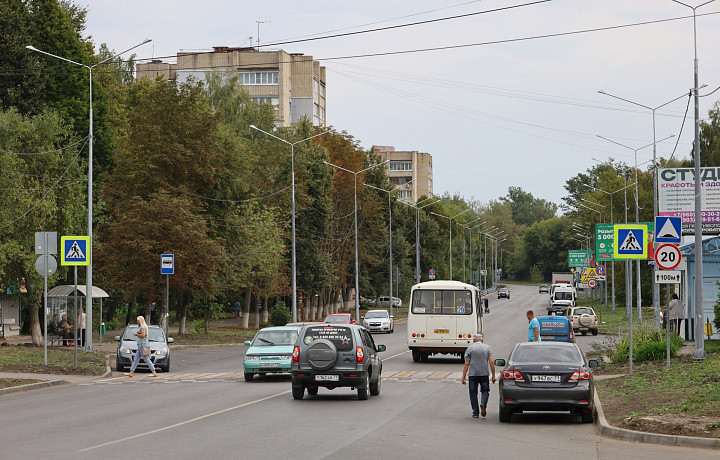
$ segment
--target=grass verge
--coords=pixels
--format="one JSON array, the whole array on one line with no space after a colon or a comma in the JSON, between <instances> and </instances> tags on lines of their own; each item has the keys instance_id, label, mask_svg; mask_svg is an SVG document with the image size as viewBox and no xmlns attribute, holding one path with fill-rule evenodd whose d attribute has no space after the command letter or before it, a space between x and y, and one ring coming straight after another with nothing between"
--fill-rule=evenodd
<instances>
[{"instance_id":1,"label":"grass verge","mask_svg":"<svg viewBox=\"0 0 720 460\"><path fill-rule=\"evenodd\" d=\"M4 378L0 378L0 389L9 388L13 387L26 385L41 382L41 380L33 379L22 379Z\"/></svg>"},{"instance_id":2,"label":"grass verge","mask_svg":"<svg viewBox=\"0 0 720 460\"><path fill-rule=\"evenodd\" d=\"M74 354L72 348L47 348L47 364L44 363L44 351L43 347L27 346L5 346L0 348L0 369L5 372L70 375L101 375L106 371L105 354L100 352L87 353L79 350L77 355L78 365L77 370L74 366Z\"/></svg>"}]
</instances>

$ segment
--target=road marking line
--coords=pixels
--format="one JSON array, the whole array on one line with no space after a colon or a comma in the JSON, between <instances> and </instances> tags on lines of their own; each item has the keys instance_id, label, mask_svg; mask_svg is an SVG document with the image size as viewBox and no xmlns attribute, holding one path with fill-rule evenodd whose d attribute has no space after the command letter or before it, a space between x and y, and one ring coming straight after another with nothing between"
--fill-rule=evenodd
<instances>
[{"instance_id":1,"label":"road marking line","mask_svg":"<svg viewBox=\"0 0 720 460\"><path fill-rule=\"evenodd\" d=\"M225 379L240 376L244 375L244 372L240 372L236 373L232 373L224 375L225 376L217 377L220 379Z\"/></svg>"},{"instance_id":2,"label":"road marking line","mask_svg":"<svg viewBox=\"0 0 720 460\"><path fill-rule=\"evenodd\" d=\"M423 371L421 372L417 372L413 375L413 379L425 379L429 378L429 377L432 372L428 371Z\"/></svg>"},{"instance_id":3,"label":"road marking line","mask_svg":"<svg viewBox=\"0 0 720 460\"><path fill-rule=\"evenodd\" d=\"M403 352L402 352L387 358L384 358L383 361L387 361L394 358L410 352L410 350L408 350Z\"/></svg>"},{"instance_id":4,"label":"road marking line","mask_svg":"<svg viewBox=\"0 0 720 460\"><path fill-rule=\"evenodd\" d=\"M394 378L407 378L416 373L418 371L401 371L391 376Z\"/></svg>"},{"instance_id":5,"label":"road marking line","mask_svg":"<svg viewBox=\"0 0 720 460\"><path fill-rule=\"evenodd\" d=\"M208 376L200 377L204 380L207 380L217 378L222 378L220 377L226 374L222 373L212 373L210 374L206 375Z\"/></svg>"},{"instance_id":6,"label":"road marking line","mask_svg":"<svg viewBox=\"0 0 720 460\"><path fill-rule=\"evenodd\" d=\"M448 374L449 376L450 372L436 372L432 374L427 378L436 379L440 379L445 378Z\"/></svg>"},{"instance_id":7,"label":"road marking line","mask_svg":"<svg viewBox=\"0 0 720 460\"><path fill-rule=\"evenodd\" d=\"M157 380L166 379L171 377L175 377L179 375L180 374L174 373L169 373L165 374L158 374L158 377L153 377L153 379Z\"/></svg>"},{"instance_id":8,"label":"road marking line","mask_svg":"<svg viewBox=\"0 0 720 460\"><path fill-rule=\"evenodd\" d=\"M198 374L192 374L188 376L180 378L183 380L190 379L199 378L211 375L213 375L213 373L202 373Z\"/></svg>"},{"instance_id":9,"label":"road marking line","mask_svg":"<svg viewBox=\"0 0 720 460\"><path fill-rule=\"evenodd\" d=\"M79 450L78 452L84 452L111 445L139 438L168 430L214 416L231 411L239 409L290 393L291 391L290 390L279 393L242 404L207 414L193 418L188 420L164 427L130 436Z\"/></svg>"}]
</instances>

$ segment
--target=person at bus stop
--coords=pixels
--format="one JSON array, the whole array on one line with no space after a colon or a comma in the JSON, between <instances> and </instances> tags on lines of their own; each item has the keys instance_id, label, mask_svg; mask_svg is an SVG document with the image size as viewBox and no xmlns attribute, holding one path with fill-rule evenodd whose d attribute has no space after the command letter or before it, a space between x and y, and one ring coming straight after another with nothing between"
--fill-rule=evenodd
<instances>
[{"instance_id":1,"label":"person at bus stop","mask_svg":"<svg viewBox=\"0 0 720 460\"><path fill-rule=\"evenodd\" d=\"M539 330L540 325L538 320L535 316L533 310L529 310L526 312L526 316L529 322L528 331L528 342L540 342L541 340Z\"/></svg>"},{"instance_id":2,"label":"person at bus stop","mask_svg":"<svg viewBox=\"0 0 720 460\"><path fill-rule=\"evenodd\" d=\"M685 316L684 306L680 301L678 295L675 293L673 293L669 306L670 328L680 334L680 326Z\"/></svg>"},{"instance_id":3,"label":"person at bus stop","mask_svg":"<svg viewBox=\"0 0 720 460\"><path fill-rule=\"evenodd\" d=\"M154 378L158 376L149 355L143 355L143 347L150 347L148 340L148 327L143 316L138 316L137 318L138 330L133 335L137 337L137 349L129 373L124 374L129 377L133 377L134 372L141 358L143 359L151 371Z\"/></svg>"},{"instance_id":4,"label":"person at bus stop","mask_svg":"<svg viewBox=\"0 0 720 460\"><path fill-rule=\"evenodd\" d=\"M466 377L469 373L469 394L472 411L472 417L477 418L481 415L486 417L486 409L489 397L490 387L490 375L492 375L492 382L496 383L494 358L492 356L492 348L488 345L484 344L484 334L479 333L474 335L473 340L473 344L467 348L464 357L465 361L461 383L466 385ZM480 404L478 408L478 386L480 387L481 397Z\"/></svg>"},{"instance_id":5,"label":"person at bus stop","mask_svg":"<svg viewBox=\"0 0 720 460\"><path fill-rule=\"evenodd\" d=\"M74 344L74 340L75 338L72 325L68 322L67 314L63 314L61 318L60 328L62 329L62 337L64 338L63 342L63 346L68 347L72 344Z\"/></svg>"},{"instance_id":6,"label":"person at bus stop","mask_svg":"<svg viewBox=\"0 0 720 460\"><path fill-rule=\"evenodd\" d=\"M82 347L85 343L86 337L86 316L85 312L81 309L78 318L77 322L78 328L78 345Z\"/></svg>"}]
</instances>

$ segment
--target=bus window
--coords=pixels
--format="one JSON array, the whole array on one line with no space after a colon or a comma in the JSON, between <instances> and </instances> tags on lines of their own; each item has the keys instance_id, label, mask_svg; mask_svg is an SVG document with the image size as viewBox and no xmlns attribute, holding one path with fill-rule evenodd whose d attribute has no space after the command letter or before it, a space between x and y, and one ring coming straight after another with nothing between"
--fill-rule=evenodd
<instances>
[{"instance_id":1,"label":"bus window","mask_svg":"<svg viewBox=\"0 0 720 460\"><path fill-rule=\"evenodd\" d=\"M455 315L469 315L473 313L472 294L470 291L448 290L416 290L413 295L412 310L413 314Z\"/></svg>"}]
</instances>

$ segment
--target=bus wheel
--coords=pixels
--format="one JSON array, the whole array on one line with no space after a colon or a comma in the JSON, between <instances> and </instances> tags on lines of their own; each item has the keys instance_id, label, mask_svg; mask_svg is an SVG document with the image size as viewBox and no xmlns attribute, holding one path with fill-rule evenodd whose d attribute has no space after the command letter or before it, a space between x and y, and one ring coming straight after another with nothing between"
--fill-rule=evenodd
<instances>
[{"instance_id":1,"label":"bus wheel","mask_svg":"<svg viewBox=\"0 0 720 460\"><path fill-rule=\"evenodd\" d=\"M416 350L412 350L412 356L413 362L420 362L421 358L421 356L420 352Z\"/></svg>"},{"instance_id":2,"label":"bus wheel","mask_svg":"<svg viewBox=\"0 0 720 460\"><path fill-rule=\"evenodd\" d=\"M423 362L427 362L429 359L429 353L421 353L421 361Z\"/></svg>"}]
</instances>

